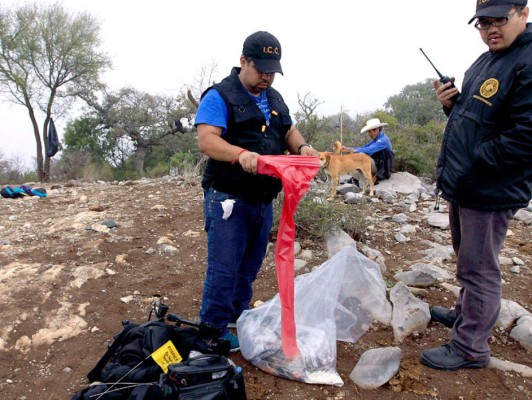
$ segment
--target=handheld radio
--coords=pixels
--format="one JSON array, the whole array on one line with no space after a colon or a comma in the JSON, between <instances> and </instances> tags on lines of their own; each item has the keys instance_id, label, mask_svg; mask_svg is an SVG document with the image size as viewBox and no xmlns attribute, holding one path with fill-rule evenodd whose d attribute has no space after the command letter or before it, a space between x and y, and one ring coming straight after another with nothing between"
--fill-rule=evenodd
<instances>
[{"instance_id":1,"label":"handheld radio","mask_svg":"<svg viewBox=\"0 0 532 400\"><path fill-rule=\"evenodd\" d=\"M454 82L447 76L442 75L439 71L434 65L425 53L421 47L420 50L422 53L432 66L440 78L439 81L443 84L450 82L451 82L451 86L448 88L455 88ZM454 100L458 95L459 94L457 94L451 98Z\"/></svg>"}]
</instances>

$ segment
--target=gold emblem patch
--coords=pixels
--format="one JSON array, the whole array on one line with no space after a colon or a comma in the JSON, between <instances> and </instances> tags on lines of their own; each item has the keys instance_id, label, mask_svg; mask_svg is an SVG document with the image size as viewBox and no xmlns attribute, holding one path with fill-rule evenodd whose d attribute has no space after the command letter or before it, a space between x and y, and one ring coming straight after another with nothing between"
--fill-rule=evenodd
<instances>
[{"instance_id":1,"label":"gold emblem patch","mask_svg":"<svg viewBox=\"0 0 532 400\"><path fill-rule=\"evenodd\" d=\"M496 94L498 90L499 86L499 84L498 80L494 78L490 78L483 83L480 89L480 94L485 98L489 98Z\"/></svg>"}]
</instances>

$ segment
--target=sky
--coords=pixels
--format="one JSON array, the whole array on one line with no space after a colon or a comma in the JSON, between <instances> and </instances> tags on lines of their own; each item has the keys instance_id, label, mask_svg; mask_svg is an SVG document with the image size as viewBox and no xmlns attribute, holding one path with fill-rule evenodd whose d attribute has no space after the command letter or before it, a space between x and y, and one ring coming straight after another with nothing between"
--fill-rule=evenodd
<instances>
[{"instance_id":1,"label":"sky","mask_svg":"<svg viewBox=\"0 0 532 400\"><path fill-rule=\"evenodd\" d=\"M298 92L301 97L308 93L323 102L316 110L319 115L330 115L342 112L352 116L381 108L389 97L399 93L405 86L438 77L418 48L422 47L442 74L456 77L457 87L461 85L464 72L486 48L475 28L467 23L474 13L475 0L448 0L444 1L410 0L351 1L341 0L272 0L268 1L200 0L65 0L58 2L73 13L86 10L101 22L102 49L111 57L113 69L104 74L103 79L113 91L128 86L154 94L177 94L187 85L194 85L202 68L217 64L215 80L219 81L229 74L232 67L238 65L243 42L248 35L261 29L276 35L281 44L283 75L277 74L273 86L280 91L293 114L298 110ZM35 155L36 144L26 108L0 98L0 152L7 158L17 157L30 166ZM66 123L79 115L78 108L73 108L71 114L55 121L61 138ZM28 3L21 0L2 0L2 7L15 7ZM49 0L35 0L40 4L56 3Z\"/></svg>"}]
</instances>

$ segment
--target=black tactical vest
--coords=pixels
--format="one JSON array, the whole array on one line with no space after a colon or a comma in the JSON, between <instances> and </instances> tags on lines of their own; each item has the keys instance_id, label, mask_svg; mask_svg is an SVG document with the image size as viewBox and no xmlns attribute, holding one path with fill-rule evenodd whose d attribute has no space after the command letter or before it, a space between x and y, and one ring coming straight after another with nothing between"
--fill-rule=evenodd
<instances>
[{"instance_id":1,"label":"black tactical vest","mask_svg":"<svg viewBox=\"0 0 532 400\"><path fill-rule=\"evenodd\" d=\"M228 129L223 137L229 143L263 155L282 155L287 149L285 136L292 124L288 108L279 92L272 88L267 89L267 96L271 114L270 123L267 128L264 115L245 89L239 79L240 68L233 68L231 74L221 82L208 89L203 93L202 97L213 88L217 90L226 103L229 113ZM255 175L245 172L239 163L233 163L209 159L203 176L202 185L204 190L211 188L227 193L251 202L270 202L282 189L281 181L276 178L259 174Z\"/></svg>"}]
</instances>

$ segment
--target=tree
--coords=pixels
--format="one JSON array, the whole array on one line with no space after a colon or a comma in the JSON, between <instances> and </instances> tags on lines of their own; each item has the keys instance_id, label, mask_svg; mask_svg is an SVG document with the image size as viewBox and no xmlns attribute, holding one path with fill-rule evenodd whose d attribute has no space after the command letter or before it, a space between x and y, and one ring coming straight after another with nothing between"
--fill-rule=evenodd
<instances>
[{"instance_id":1,"label":"tree","mask_svg":"<svg viewBox=\"0 0 532 400\"><path fill-rule=\"evenodd\" d=\"M396 154L395 163L395 168L398 170L407 171L416 175L429 177L435 179L436 166L444 130L445 126L445 122L433 120L422 126L418 125L405 125L396 130L390 137Z\"/></svg>"},{"instance_id":2,"label":"tree","mask_svg":"<svg viewBox=\"0 0 532 400\"><path fill-rule=\"evenodd\" d=\"M148 93L141 92L129 86L113 93L104 92L102 101L98 102L95 96L84 96L83 92L79 94L94 111L95 115L101 122L110 135L116 142L114 147L110 148L112 160L119 159L122 165L132 155L135 159L135 170L139 173L144 172L144 164L146 156L153 146L159 146L163 144L163 139L168 136L186 132L186 128L181 124L181 117L188 118L185 96L176 98L162 95L152 95Z\"/></svg>"},{"instance_id":3,"label":"tree","mask_svg":"<svg viewBox=\"0 0 532 400\"><path fill-rule=\"evenodd\" d=\"M188 99L195 109L197 109L199 105L199 100L203 92L209 87L214 84L214 76L216 75L218 68L217 62L212 62L208 65L202 65L200 70L194 81L194 85L188 85L186 92Z\"/></svg>"},{"instance_id":4,"label":"tree","mask_svg":"<svg viewBox=\"0 0 532 400\"><path fill-rule=\"evenodd\" d=\"M387 112L391 114L396 118L400 125L424 125L433 120L444 122L446 118L442 110L441 105L437 99L434 91L433 80L429 78L422 82L412 85L405 86L399 94L389 97L385 105Z\"/></svg>"},{"instance_id":5,"label":"tree","mask_svg":"<svg viewBox=\"0 0 532 400\"><path fill-rule=\"evenodd\" d=\"M26 107L33 129L36 145L36 157L38 177L40 181L49 181L50 157L45 156L48 150L47 135L50 117L63 115L75 99L75 86L83 86L87 91L98 85L99 76L110 64L108 57L98 49L100 44L99 33L100 27L98 21L86 13L70 14L58 4L42 7L35 4L22 6L12 10L0 8L0 90L9 101ZM38 121L39 114L44 114L44 121L41 132Z\"/></svg>"},{"instance_id":6,"label":"tree","mask_svg":"<svg viewBox=\"0 0 532 400\"><path fill-rule=\"evenodd\" d=\"M0 150L0 184L11 184L27 182L35 179L35 174L30 171L26 166L22 158L16 155L12 155L10 158L6 158Z\"/></svg>"},{"instance_id":7,"label":"tree","mask_svg":"<svg viewBox=\"0 0 532 400\"><path fill-rule=\"evenodd\" d=\"M320 134L325 128L325 122L323 118L320 118L316 112L318 106L325 103L316 98L308 91L302 98L298 92L298 101L299 109L295 114L298 129L309 143L316 143L316 139L320 136Z\"/></svg>"},{"instance_id":8,"label":"tree","mask_svg":"<svg viewBox=\"0 0 532 400\"><path fill-rule=\"evenodd\" d=\"M63 153L75 152L83 152L89 154L93 161L97 161L104 160L108 153L109 149L116 145L103 128L102 122L98 117L90 116L82 116L68 123L65 130L64 139L64 143L65 147Z\"/></svg>"}]
</instances>

